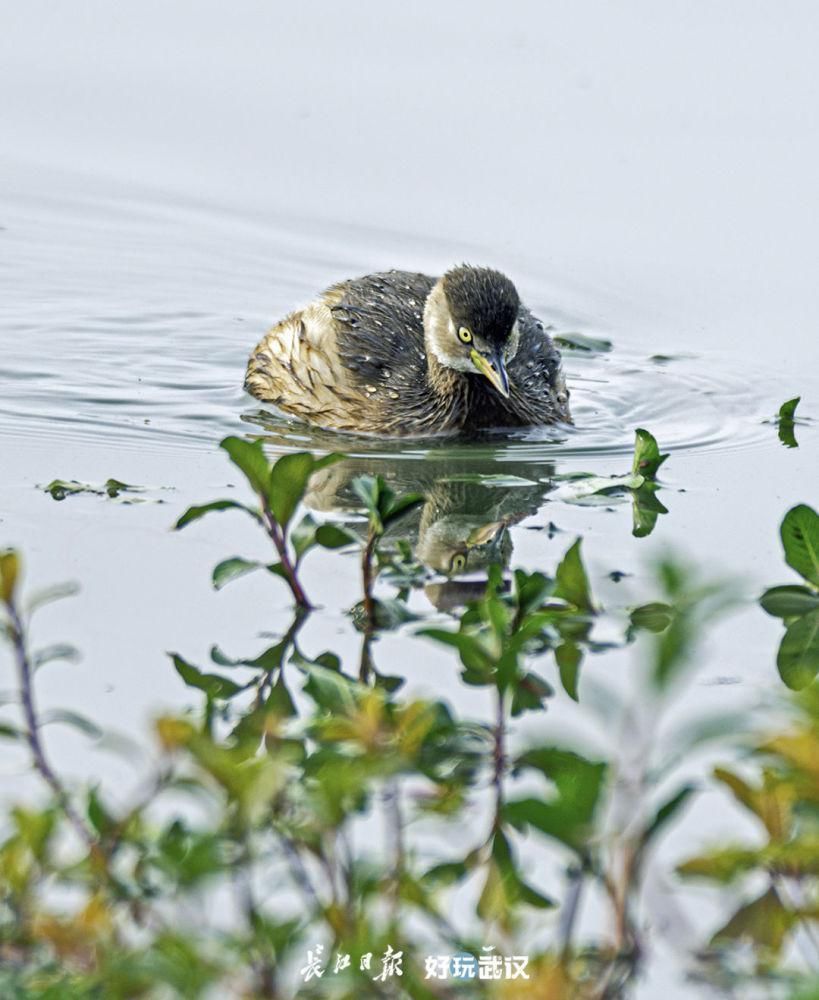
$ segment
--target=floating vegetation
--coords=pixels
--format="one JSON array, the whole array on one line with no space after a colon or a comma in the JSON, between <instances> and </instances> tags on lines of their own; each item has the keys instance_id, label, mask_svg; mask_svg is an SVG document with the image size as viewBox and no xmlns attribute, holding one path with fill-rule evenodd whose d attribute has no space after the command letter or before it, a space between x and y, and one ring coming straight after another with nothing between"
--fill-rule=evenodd
<instances>
[{"instance_id":1,"label":"floating vegetation","mask_svg":"<svg viewBox=\"0 0 819 1000\"><path fill-rule=\"evenodd\" d=\"M146 502L163 503L163 499L156 497L149 497L140 495L158 488L127 484L110 477L105 483L99 485L84 483L79 481L56 479L44 486L37 487L59 502L69 497L85 494L116 499L123 503L129 504ZM158 489L169 489L169 487L162 487Z\"/></svg>"},{"instance_id":2,"label":"floating vegetation","mask_svg":"<svg viewBox=\"0 0 819 1000\"><path fill-rule=\"evenodd\" d=\"M635 448L631 472L621 475L603 476L582 472L571 473L553 476L553 480L562 484L550 495L550 499L576 504L591 505L604 504L614 497L631 496L633 513L633 536L644 537L653 532L658 516L669 512L656 495L659 488L656 478L659 467L668 459L668 454L661 454L656 440L651 433L643 429L637 429L635 437Z\"/></svg>"},{"instance_id":3,"label":"floating vegetation","mask_svg":"<svg viewBox=\"0 0 819 1000\"><path fill-rule=\"evenodd\" d=\"M782 404L776 419L778 430L779 439L787 448L795 448L799 446L795 436L795 427L796 421L795 417L796 409L802 397L795 397Z\"/></svg>"},{"instance_id":4,"label":"floating vegetation","mask_svg":"<svg viewBox=\"0 0 819 1000\"><path fill-rule=\"evenodd\" d=\"M606 353L612 350L613 345L610 340L603 338L598 338L577 332L552 333L552 340L561 348L592 353Z\"/></svg>"}]
</instances>

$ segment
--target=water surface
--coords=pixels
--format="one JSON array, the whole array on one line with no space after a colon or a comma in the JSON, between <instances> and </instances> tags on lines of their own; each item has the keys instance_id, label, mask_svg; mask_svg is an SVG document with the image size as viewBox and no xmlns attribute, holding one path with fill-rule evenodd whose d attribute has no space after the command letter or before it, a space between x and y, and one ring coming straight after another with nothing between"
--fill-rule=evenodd
<instances>
[{"instance_id":1,"label":"water surface","mask_svg":"<svg viewBox=\"0 0 819 1000\"><path fill-rule=\"evenodd\" d=\"M340 450L349 456L307 499L322 516L355 520L348 479L362 471L380 473L398 489L423 487L431 499L405 532L437 577L411 598L418 613L441 614L453 555L465 555L465 580L475 580L492 551L465 542L478 532L513 564L551 571L575 535L582 534L595 590L606 604L636 603L649 592L648 565L669 547L712 574L738 576L748 597L784 578L776 527L787 507L819 498L816 196L815 10L800 4L801 22L726 4L721 18L631 4L619 13L597 4L595 18L523 5L511 20L492 7L420 5L410 13L365 6L355 15L306 3L286 14L250 2L225 32L224 11L208 2L170 13L149 4L83 5L78 17L34 2L16 10L1 45L0 80L19 96L0 111L6 143L0 162L0 541L23 550L30 584L77 578L82 595L47 612L38 624L38 641L71 640L84 651L82 663L53 670L42 692L43 703L82 709L110 728L140 737L159 708L190 702L163 653L174 648L203 663L213 642L237 654L256 650L260 631L281 632L290 623L285 592L275 580L250 577L216 594L209 583L212 566L227 555L267 556L253 526L227 514L174 536L168 529L184 507L242 489L216 443L228 433L263 437L272 455L293 449ZM396 266L436 272L463 259L504 268L528 304L557 334L576 331L613 342L609 353L564 352L576 427L535 429L466 444L443 439L395 442L317 432L268 411L241 391L246 356L267 325L338 278ZM774 704L782 691L773 665L780 625L749 606L714 631L677 715ZM663 513L649 538L635 539L627 500L578 505L560 498L561 476L627 473L636 426L649 428L671 456L661 472ZM307 622L299 641L310 653L333 647L355 664L361 643L346 613L357 584L356 559L317 553L305 563L305 585L323 608ZM461 685L452 660L405 629L374 644L380 669L408 674L408 691L447 697L464 713L484 711L484 695ZM657 886L694 837L736 835L738 816L724 800L706 793L660 852ZM72 731L53 731L53 751L77 775L97 774L115 790L133 780L133 765L94 748ZM550 736L593 746L625 739L559 695L548 716ZM56 502L37 487L59 477L99 483L111 477L150 488L133 506L85 495ZM615 651L589 660L582 684L634 696L632 653ZM640 995L691 996L661 932ZM798 449L784 449L770 420L785 399L801 394L809 422L797 428ZM25 785L23 761L3 765L11 794ZM322 66L321 74L299 72L307 52Z\"/></svg>"}]
</instances>

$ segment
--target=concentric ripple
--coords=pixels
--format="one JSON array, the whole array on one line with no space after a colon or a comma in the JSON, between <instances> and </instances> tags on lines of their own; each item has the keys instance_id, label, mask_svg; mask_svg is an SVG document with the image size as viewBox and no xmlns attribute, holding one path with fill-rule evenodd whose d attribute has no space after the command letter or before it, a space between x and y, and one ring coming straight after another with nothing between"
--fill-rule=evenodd
<instances>
[{"instance_id":1,"label":"concentric ripple","mask_svg":"<svg viewBox=\"0 0 819 1000\"><path fill-rule=\"evenodd\" d=\"M395 442L318 432L261 408L241 391L246 355L270 321L339 276L367 270L373 258L389 261L395 236L354 230L316 231L293 222L257 223L227 212L133 198L102 196L92 190L71 200L46 202L22 196L3 218L3 286L14 290L0 302L2 330L0 430L58 440L113 439L125 447L209 447L225 433L260 433L275 449L330 448L360 455L422 460L441 447L465 460L483 455L527 464L573 456L620 454L631 450L635 427L648 426L667 449L718 449L751 446L769 433L761 424L773 405L753 389L762 382L757 373L735 370L735 360L723 355L656 358L631 346L600 355L566 349L564 356L576 425L494 435L464 446L442 438Z\"/></svg>"}]
</instances>

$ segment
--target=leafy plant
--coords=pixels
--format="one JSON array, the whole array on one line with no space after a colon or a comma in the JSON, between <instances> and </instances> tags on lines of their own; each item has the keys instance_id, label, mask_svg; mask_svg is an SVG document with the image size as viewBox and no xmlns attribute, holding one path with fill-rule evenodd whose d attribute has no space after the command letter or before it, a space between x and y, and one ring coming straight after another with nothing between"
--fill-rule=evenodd
<instances>
[{"instance_id":1,"label":"leafy plant","mask_svg":"<svg viewBox=\"0 0 819 1000\"><path fill-rule=\"evenodd\" d=\"M753 749L754 777L745 777L726 767L717 767L712 775L756 821L764 840L763 844L723 844L688 859L678 868L683 877L703 879L720 886L751 882L757 883L749 899L747 894L730 919L713 933L710 947L724 950L747 942L754 948L760 970L777 960L797 931L819 921L819 712L819 694L814 686L796 701L793 722L788 729L757 742Z\"/></svg>"},{"instance_id":2,"label":"leafy plant","mask_svg":"<svg viewBox=\"0 0 819 1000\"><path fill-rule=\"evenodd\" d=\"M305 555L314 547L336 548L348 544L350 537L333 525L317 525L308 514L293 528L292 521L312 475L343 457L333 453L318 459L308 452L298 452L282 456L272 466L266 457L260 441L251 442L235 437L227 437L220 444L236 467L241 471L257 498L258 507L251 507L233 500L219 500L189 508L177 521L174 527L178 530L212 512L236 509L245 512L261 525L273 543L279 560L270 564L234 556L218 564L213 571L213 583L217 589L250 572L263 569L285 580L298 606L307 610L311 607L298 576L299 567Z\"/></svg>"},{"instance_id":3,"label":"leafy plant","mask_svg":"<svg viewBox=\"0 0 819 1000\"><path fill-rule=\"evenodd\" d=\"M786 563L806 581L801 585L788 584L769 588L760 599L760 604L767 613L783 620L786 630L780 643L777 659L777 667L784 683L793 690L799 690L812 683L819 671L819 515L809 506L800 504L788 511L781 524L780 532Z\"/></svg>"},{"instance_id":4,"label":"leafy plant","mask_svg":"<svg viewBox=\"0 0 819 1000\"><path fill-rule=\"evenodd\" d=\"M361 564L363 595L362 607L365 631L371 632L377 627L406 621L410 617L401 605L377 600L372 593L378 570L376 559L379 544L384 535L400 518L423 505L425 498L421 493L409 493L398 497L380 476L360 476L353 480L352 487L362 502L368 521L368 531L366 541L362 549Z\"/></svg>"}]
</instances>

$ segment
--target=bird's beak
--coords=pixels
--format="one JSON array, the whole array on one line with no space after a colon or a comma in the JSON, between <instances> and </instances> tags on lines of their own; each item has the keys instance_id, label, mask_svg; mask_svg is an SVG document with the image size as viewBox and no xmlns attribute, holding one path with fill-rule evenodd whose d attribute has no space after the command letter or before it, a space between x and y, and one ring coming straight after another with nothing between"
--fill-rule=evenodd
<instances>
[{"instance_id":1,"label":"bird's beak","mask_svg":"<svg viewBox=\"0 0 819 1000\"><path fill-rule=\"evenodd\" d=\"M493 386L503 397L508 398L510 393L508 376L502 356L501 351L497 350L491 354L486 355L473 348L470 355L471 359L477 370L487 378Z\"/></svg>"}]
</instances>

